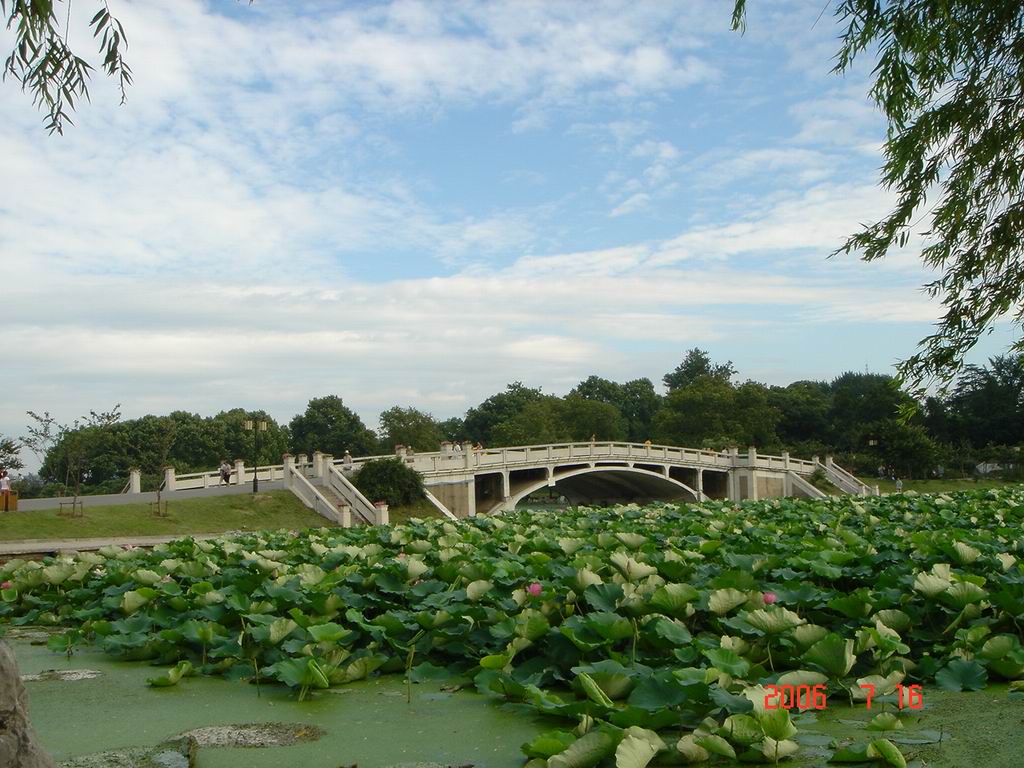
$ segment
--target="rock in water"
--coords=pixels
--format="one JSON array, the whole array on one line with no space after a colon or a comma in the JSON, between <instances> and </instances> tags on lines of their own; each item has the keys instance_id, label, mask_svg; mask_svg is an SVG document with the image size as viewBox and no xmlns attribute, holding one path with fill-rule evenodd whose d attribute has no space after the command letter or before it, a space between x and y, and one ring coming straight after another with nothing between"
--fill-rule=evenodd
<instances>
[{"instance_id":1,"label":"rock in water","mask_svg":"<svg viewBox=\"0 0 1024 768\"><path fill-rule=\"evenodd\" d=\"M183 736L162 743L154 747L134 747L103 752L69 759L60 763L60 768L194 768L197 750L197 741L190 736Z\"/></svg>"},{"instance_id":2,"label":"rock in water","mask_svg":"<svg viewBox=\"0 0 1024 768\"><path fill-rule=\"evenodd\" d=\"M0 766L7 768L53 768L53 762L38 744L36 734L29 721L26 692L19 675L13 649L5 642L0 640Z\"/></svg>"}]
</instances>

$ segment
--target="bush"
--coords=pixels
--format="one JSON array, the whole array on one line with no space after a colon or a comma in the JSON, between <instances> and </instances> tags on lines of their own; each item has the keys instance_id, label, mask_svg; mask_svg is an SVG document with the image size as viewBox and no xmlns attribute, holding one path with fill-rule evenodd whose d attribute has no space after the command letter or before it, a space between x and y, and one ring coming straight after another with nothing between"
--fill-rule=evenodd
<instances>
[{"instance_id":1,"label":"bush","mask_svg":"<svg viewBox=\"0 0 1024 768\"><path fill-rule=\"evenodd\" d=\"M421 475L397 457L385 459L372 460L365 463L353 477L353 483L371 502L384 501L390 506L400 506L410 504L424 498L424 489Z\"/></svg>"}]
</instances>

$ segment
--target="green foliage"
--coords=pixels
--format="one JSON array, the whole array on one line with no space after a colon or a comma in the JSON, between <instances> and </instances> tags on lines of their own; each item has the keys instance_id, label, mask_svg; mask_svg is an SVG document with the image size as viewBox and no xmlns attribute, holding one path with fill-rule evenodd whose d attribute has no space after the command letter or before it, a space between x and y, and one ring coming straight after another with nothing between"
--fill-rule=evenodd
<instances>
[{"instance_id":1,"label":"green foliage","mask_svg":"<svg viewBox=\"0 0 1024 768\"><path fill-rule=\"evenodd\" d=\"M114 548L33 562L16 559L1 565L0 622L70 626L50 643L61 654L89 641L111 654L154 662L169 670L149 684L170 687L190 672L274 681L292 688L300 699L380 672L406 672L409 683L449 674L471 677L479 691L560 721L562 727L523 745L524 753L549 765L597 766L614 755L616 766L646 766L659 756L695 761L717 756L749 762L777 762L799 751L802 719L764 705L767 685L812 685L843 700L869 682L879 697L894 695L896 685L931 684L964 691L985 689L990 674L1011 680L1024 673L1017 627L1024 618L1024 577L1013 554L1024 518L1024 489L930 497L843 498L571 510L557 515L524 512L464 521L418 520L403 526L249 534L207 541L184 539L149 551ZM897 767L904 759L891 740L878 738L834 752L834 762L881 761ZM891 717L872 720L874 736L897 727ZM895 741L916 735L908 718Z\"/></svg>"},{"instance_id":2,"label":"green foliage","mask_svg":"<svg viewBox=\"0 0 1024 768\"><path fill-rule=\"evenodd\" d=\"M352 481L356 486L371 502L384 501L393 506L407 505L423 498L424 492L422 476L416 471L404 463L401 459L397 458L379 459L365 462L354 476Z\"/></svg>"},{"instance_id":3,"label":"green foliage","mask_svg":"<svg viewBox=\"0 0 1024 768\"><path fill-rule=\"evenodd\" d=\"M684 386L674 389L666 396L663 406L655 418L655 433L659 442L676 445L706 447L722 449L731 445L743 447L754 445L766 450L779 446L775 430L781 414L769 404L767 387L751 381L735 387L725 377L702 375Z\"/></svg>"},{"instance_id":4,"label":"green foliage","mask_svg":"<svg viewBox=\"0 0 1024 768\"><path fill-rule=\"evenodd\" d=\"M107 423L80 421L55 433L51 444L47 446L45 440L36 441L42 448L42 464L39 474L44 483L63 482L79 467L84 490L89 493L118 493L126 482L131 468L142 469L145 490L153 490L162 479L162 468L170 463L178 472L211 471L225 458L230 462L239 457L251 465L255 452L254 434L243 429L243 421L252 418L268 422L268 430L259 435L259 451L255 459L261 464L280 463L282 454L288 449L289 432L263 411L250 412L239 408L219 413L211 418L178 410L165 417L149 415L129 420L112 420ZM30 413L40 424L45 419Z\"/></svg>"},{"instance_id":5,"label":"green foliage","mask_svg":"<svg viewBox=\"0 0 1024 768\"><path fill-rule=\"evenodd\" d=\"M736 371L731 361L721 364L712 363L710 356L707 352L698 348L693 348L687 352L683 360L674 370L663 377L663 383L670 393L675 390L683 388L695 383L699 379L706 377L724 382L730 382Z\"/></svg>"},{"instance_id":6,"label":"green foliage","mask_svg":"<svg viewBox=\"0 0 1024 768\"><path fill-rule=\"evenodd\" d=\"M410 446L419 452L439 450L441 441L446 439L439 423L429 414L412 407L406 408L395 406L380 414L380 444L382 453L392 453L396 445Z\"/></svg>"},{"instance_id":7,"label":"green foliage","mask_svg":"<svg viewBox=\"0 0 1024 768\"><path fill-rule=\"evenodd\" d=\"M834 9L842 34L834 72L843 74L851 70L860 55L875 59L870 97L889 120L881 184L898 195L894 208L886 215L849 238L840 251L861 253L865 260L877 259L923 235L922 261L940 275L925 287L932 296L940 297L945 311L935 333L922 340L920 350L900 365L901 375L922 392L930 380L949 381L961 365L964 356L999 317L1012 313L1016 326L1024 320L1024 151L1024 103L1020 98L1020 84L1024 75L1024 16L1019 3L999 0L841 0ZM742 29L746 0L735 0L733 27Z\"/></svg>"},{"instance_id":8,"label":"green foliage","mask_svg":"<svg viewBox=\"0 0 1024 768\"><path fill-rule=\"evenodd\" d=\"M529 388L517 381L508 385L505 391L493 395L485 400L479 405L468 410L464 422L465 433L469 439L489 445L495 445L495 429L500 425L515 418L531 403L541 400L543 396L540 389Z\"/></svg>"},{"instance_id":9,"label":"green foliage","mask_svg":"<svg viewBox=\"0 0 1024 768\"><path fill-rule=\"evenodd\" d=\"M24 465L20 458L19 452L21 446L17 440L0 435L0 468L5 469L9 471L22 469Z\"/></svg>"},{"instance_id":10,"label":"green foliage","mask_svg":"<svg viewBox=\"0 0 1024 768\"><path fill-rule=\"evenodd\" d=\"M496 445L519 445L587 441L593 436L600 440L624 440L627 434L626 422L619 411L611 404L571 395L564 398L544 396L527 404L521 412L495 426L491 432Z\"/></svg>"},{"instance_id":11,"label":"green foliage","mask_svg":"<svg viewBox=\"0 0 1024 768\"><path fill-rule=\"evenodd\" d=\"M347 450L356 456L371 455L376 447L377 442L373 434L363 423L357 414L343 404L342 398L333 395L311 399L304 413L295 416L290 423L292 452L310 455L316 450L340 456Z\"/></svg>"},{"instance_id":12,"label":"green foliage","mask_svg":"<svg viewBox=\"0 0 1024 768\"><path fill-rule=\"evenodd\" d=\"M987 366L967 366L962 376L958 379L951 395L946 401L937 403L947 421L941 434L938 428L933 430L938 438L951 442L965 440L979 449L989 444L1002 445L1019 444L1024 438L1024 354L993 357Z\"/></svg>"},{"instance_id":13,"label":"green foliage","mask_svg":"<svg viewBox=\"0 0 1024 768\"><path fill-rule=\"evenodd\" d=\"M61 134L65 123L72 124L69 113L75 110L76 102L89 97L87 82L94 67L68 47L71 4L68 0L69 12L63 13L59 3L18 0L0 0L0 17L4 17L4 26L16 32L13 49L4 63L4 76L9 75L32 95L34 104L47 113L46 129ZM127 87L132 83L132 73L122 54L128 43L125 31L119 20L111 15L106 2L95 1L89 10L95 12L88 24L102 56L101 68L110 76L118 79L122 104L126 99Z\"/></svg>"},{"instance_id":14,"label":"green foliage","mask_svg":"<svg viewBox=\"0 0 1024 768\"><path fill-rule=\"evenodd\" d=\"M571 391L569 397L576 396L584 399L602 402L615 407L626 420L627 428L626 439L635 442L642 442L651 437L654 417L663 399L657 394L651 381L645 378L634 380L621 384L596 376L590 376Z\"/></svg>"}]
</instances>

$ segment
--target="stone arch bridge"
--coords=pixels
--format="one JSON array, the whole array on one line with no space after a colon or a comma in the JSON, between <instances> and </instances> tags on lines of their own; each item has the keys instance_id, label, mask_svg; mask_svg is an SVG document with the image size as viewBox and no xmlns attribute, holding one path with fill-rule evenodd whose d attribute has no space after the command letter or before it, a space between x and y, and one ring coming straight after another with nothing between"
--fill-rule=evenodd
<instances>
[{"instance_id":1,"label":"stone arch bridge","mask_svg":"<svg viewBox=\"0 0 1024 768\"><path fill-rule=\"evenodd\" d=\"M573 503L607 503L653 499L697 501L711 498L738 500L788 496L821 497L826 495L806 479L819 469L830 483L843 493L870 495L877 492L834 463L831 458L793 459L785 452L778 456L758 454L757 449L716 451L623 442L585 442L473 450L470 445L445 445L441 451L418 454L403 448L390 455L340 458L316 451L311 457L285 455L283 464L254 468L261 483L290 488L306 505L333 519L340 518L343 524L386 522L386 517L348 479L368 460L399 457L422 475L429 499L446 517L459 518L510 510L532 493L550 487ZM219 480L217 471L177 475L168 467L164 490L213 489ZM231 475L235 488L252 482L254 470L238 460Z\"/></svg>"}]
</instances>

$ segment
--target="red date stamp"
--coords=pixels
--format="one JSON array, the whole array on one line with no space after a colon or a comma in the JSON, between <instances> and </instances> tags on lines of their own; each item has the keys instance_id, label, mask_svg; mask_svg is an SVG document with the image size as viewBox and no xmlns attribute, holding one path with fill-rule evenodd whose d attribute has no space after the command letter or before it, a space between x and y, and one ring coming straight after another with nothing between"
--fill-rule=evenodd
<instances>
[{"instance_id":1,"label":"red date stamp","mask_svg":"<svg viewBox=\"0 0 1024 768\"><path fill-rule=\"evenodd\" d=\"M827 694L825 684L811 685L769 685L765 686L768 691L764 699L764 708L768 710L783 709L818 710L827 708ZM923 705L923 693L922 686L917 684L908 686L896 684L898 709L921 709ZM859 687L866 693L865 701L867 709L871 709L876 687L870 684L861 684Z\"/></svg>"}]
</instances>

